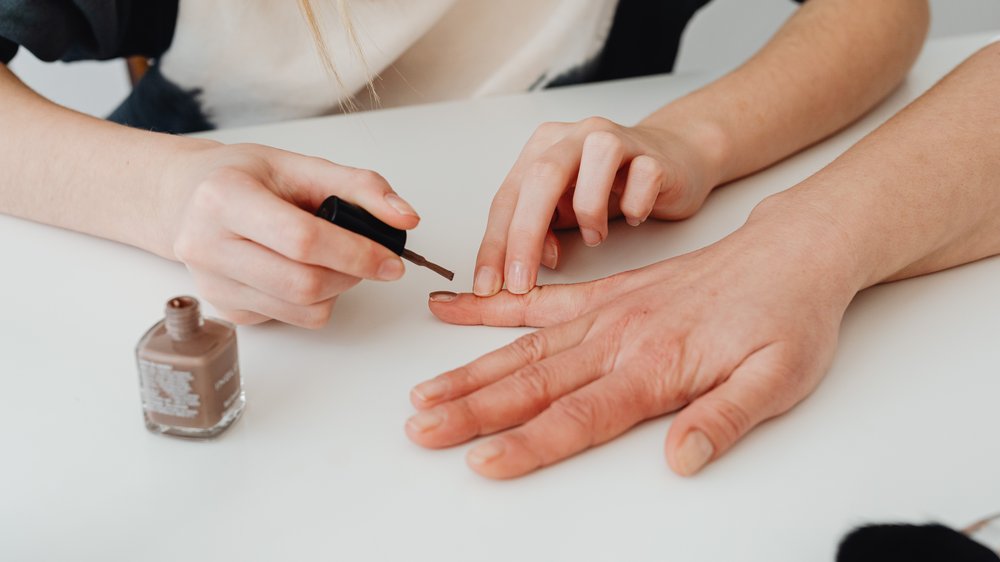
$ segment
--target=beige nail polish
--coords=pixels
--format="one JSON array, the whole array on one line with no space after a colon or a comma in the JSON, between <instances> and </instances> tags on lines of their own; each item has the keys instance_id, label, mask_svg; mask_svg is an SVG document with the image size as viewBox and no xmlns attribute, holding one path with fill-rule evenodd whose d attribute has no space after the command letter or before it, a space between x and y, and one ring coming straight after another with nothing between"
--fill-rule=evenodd
<instances>
[{"instance_id":1,"label":"beige nail polish","mask_svg":"<svg viewBox=\"0 0 1000 562\"><path fill-rule=\"evenodd\" d=\"M228 322L202 318L198 301L194 297L182 296L168 300L165 309L165 318L153 326L140 340L136 349L144 417L147 428L153 432L188 437L204 438L217 435L230 426L242 413L245 403L237 357L236 328Z\"/></svg>"}]
</instances>

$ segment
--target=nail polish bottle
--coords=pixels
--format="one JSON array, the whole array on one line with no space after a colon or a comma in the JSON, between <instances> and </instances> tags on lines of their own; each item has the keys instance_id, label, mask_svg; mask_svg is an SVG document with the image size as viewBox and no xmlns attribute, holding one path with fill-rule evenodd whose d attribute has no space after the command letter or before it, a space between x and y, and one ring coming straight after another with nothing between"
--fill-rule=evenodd
<instances>
[{"instance_id":1,"label":"nail polish bottle","mask_svg":"<svg viewBox=\"0 0 1000 562\"><path fill-rule=\"evenodd\" d=\"M165 318L153 326L139 341L136 351L145 424L150 431L184 437L205 438L217 435L231 425L243 411L245 403L238 363L236 331L233 325L224 321L202 317L198 300L192 297L181 296L168 300L165 309Z\"/></svg>"}]
</instances>

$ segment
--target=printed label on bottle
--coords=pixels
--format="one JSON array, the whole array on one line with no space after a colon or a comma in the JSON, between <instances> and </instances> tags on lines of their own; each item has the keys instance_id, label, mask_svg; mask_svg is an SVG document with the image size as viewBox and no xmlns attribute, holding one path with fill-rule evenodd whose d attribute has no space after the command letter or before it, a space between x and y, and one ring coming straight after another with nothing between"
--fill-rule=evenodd
<instances>
[{"instance_id":1,"label":"printed label on bottle","mask_svg":"<svg viewBox=\"0 0 1000 562\"><path fill-rule=\"evenodd\" d=\"M142 390L142 398L146 411L184 418L193 418L198 415L198 409L201 405L199 396L192 391L191 382L194 378L192 373L187 371L176 371L169 365L157 363L145 360L139 360L139 367Z\"/></svg>"}]
</instances>

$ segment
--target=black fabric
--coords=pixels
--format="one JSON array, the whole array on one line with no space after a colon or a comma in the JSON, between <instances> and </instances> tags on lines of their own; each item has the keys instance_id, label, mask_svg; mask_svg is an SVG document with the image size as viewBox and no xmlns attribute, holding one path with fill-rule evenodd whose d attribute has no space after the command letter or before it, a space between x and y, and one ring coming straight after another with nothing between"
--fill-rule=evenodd
<instances>
[{"instance_id":1,"label":"black fabric","mask_svg":"<svg viewBox=\"0 0 1000 562\"><path fill-rule=\"evenodd\" d=\"M667 73L673 71L684 30L698 11L712 0L672 0L668 1L636 0L619 0L612 26L602 52L594 61L558 77L550 83L548 87L556 87L568 85ZM806 0L793 0L800 4Z\"/></svg>"},{"instance_id":2,"label":"black fabric","mask_svg":"<svg viewBox=\"0 0 1000 562\"><path fill-rule=\"evenodd\" d=\"M891 524L866 526L856 529L846 536L838 547L836 562L1000 562L1000 557L985 546L948 527L935 523L925 525Z\"/></svg>"},{"instance_id":3,"label":"black fabric","mask_svg":"<svg viewBox=\"0 0 1000 562\"><path fill-rule=\"evenodd\" d=\"M164 77L155 64L147 71L128 97L108 118L111 121L137 128L172 133L187 133L208 130L214 128L202 111L198 98L199 92L184 90Z\"/></svg>"},{"instance_id":4,"label":"black fabric","mask_svg":"<svg viewBox=\"0 0 1000 562\"><path fill-rule=\"evenodd\" d=\"M45 61L102 60L135 55L155 57L166 51L172 39L177 18L178 0L0 0L0 61L7 63L12 59L19 45L29 50L40 59Z\"/></svg>"}]
</instances>

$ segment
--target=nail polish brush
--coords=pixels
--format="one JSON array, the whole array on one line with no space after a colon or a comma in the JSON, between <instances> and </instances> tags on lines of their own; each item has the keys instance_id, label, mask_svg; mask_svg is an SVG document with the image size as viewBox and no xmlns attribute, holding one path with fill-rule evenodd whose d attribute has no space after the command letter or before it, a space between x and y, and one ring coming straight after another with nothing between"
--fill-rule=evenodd
<instances>
[{"instance_id":1,"label":"nail polish brush","mask_svg":"<svg viewBox=\"0 0 1000 562\"><path fill-rule=\"evenodd\" d=\"M407 232L393 227L383 222L364 209L341 199L336 196L330 196L322 203L316 215L327 220L336 225L363 236L386 247L401 257L419 266L428 268L449 280L453 280L454 273L428 260L419 254L405 248Z\"/></svg>"}]
</instances>

